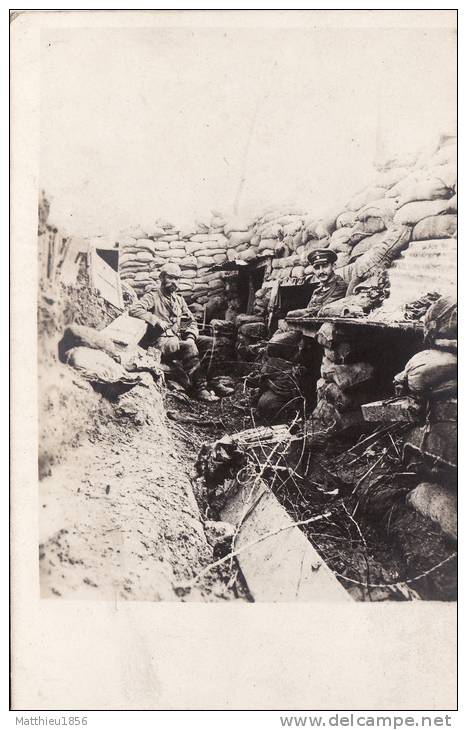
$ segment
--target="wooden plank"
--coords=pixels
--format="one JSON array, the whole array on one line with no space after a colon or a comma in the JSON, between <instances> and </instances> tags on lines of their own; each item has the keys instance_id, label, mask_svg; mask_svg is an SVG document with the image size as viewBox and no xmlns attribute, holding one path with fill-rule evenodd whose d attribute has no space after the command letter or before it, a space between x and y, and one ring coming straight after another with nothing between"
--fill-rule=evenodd
<instances>
[{"instance_id":1,"label":"wooden plank","mask_svg":"<svg viewBox=\"0 0 467 730\"><path fill-rule=\"evenodd\" d=\"M96 288L104 299L119 309L123 310L124 306L120 280L118 272L113 269L99 256L94 248L91 248L91 278L93 287Z\"/></svg>"},{"instance_id":2,"label":"wooden plank","mask_svg":"<svg viewBox=\"0 0 467 730\"><path fill-rule=\"evenodd\" d=\"M398 329L408 331L421 332L424 328L419 322L409 321L402 321L386 322L375 320L371 320L364 318L338 317L310 317L298 319L290 318L286 317L286 321L290 328L295 330L299 330L306 334L306 330L311 330L321 323L328 322L350 327L372 328L383 329Z\"/></svg>"},{"instance_id":3,"label":"wooden plank","mask_svg":"<svg viewBox=\"0 0 467 730\"><path fill-rule=\"evenodd\" d=\"M126 345L129 350L136 347L144 335L148 326L146 322L140 319L132 317L126 312L114 319L107 327L101 330L107 334L114 342Z\"/></svg>"},{"instance_id":4,"label":"wooden plank","mask_svg":"<svg viewBox=\"0 0 467 730\"><path fill-rule=\"evenodd\" d=\"M246 485L228 504L222 511L221 518L236 525L241 524L234 546L235 550L271 533L275 533L238 554L237 559L251 594L256 601L265 602L340 602L353 600L299 528L295 526L291 518L264 482L259 481L256 486Z\"/></svg>"},{"instance_id":5,"label":"wooden plank","mask_svg":"<svg viewBox=\"0 0 467 730\"><path fill-rule=\"evenodd\" d=\"M420 422L422 415L422 408L420 403L410 397L402 397L400 398L394 398L363 404L361 408L364 419L368 422L392 422L415 423Z\"/></svg>"}]
</instances>

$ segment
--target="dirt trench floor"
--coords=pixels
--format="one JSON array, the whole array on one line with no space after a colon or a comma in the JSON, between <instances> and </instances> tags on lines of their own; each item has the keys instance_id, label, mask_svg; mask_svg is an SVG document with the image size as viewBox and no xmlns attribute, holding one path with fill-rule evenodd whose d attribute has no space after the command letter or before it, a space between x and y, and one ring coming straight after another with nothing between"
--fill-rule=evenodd
<instances>
[{"instance_id":1,"label":"dirt trench floor","mask_svg":"<svg viewBox=\"0 0 467 730\"><path fill-rule=\"evenodd\" d=\"M120 398L107 425L81 439L78 448L71 448L40 484L40 568L42 597L57 597L105 600L195 600L202 601L249 600L236 567L227 573L212 571L187 592L178 590L178 585L191 579L213 560L213 550L206 540L201 516L192 490L191 473L200 437L188 439L178 424L171 425L165 414L160 390L153 385L147 387L138 386ZM219 410L219 403L201 410ZM165 395L166 407L170 409L171 396Z\"/></svg>"},{"instance_id":2,"label":"dirt trench floor","mask_svg":"<svg viewBox=\"0 0 467 730\"><path fill-rule=\"evenodd\" d=\"M106 600L197 601L252 600L235 560L210 571L188 591L180 588L216 559L203 530L204 521L216 516L201 510L195 497L198 489L193 467L202 444L257 425L240 377L234 395L208 405L188 399L183 393L151 385L135 387L111 407L107 401L90 433L78 439L40 485L40 559L42 596ZM432 523L405 509L397 530L390 532L379 516L370 515L368 520L353 517L355 501L351 496L355 484L378 456L378 450L347 468L350 459L338 457L355 442L333 442L306 455L293 455L269 474L268 482L279 500L296 522L331 510L331 517L301 528L355 600L455 600L456 591L456 568L454 560L418 583L405 583L407 578L430 569L452 551ZM63 397L62 421L67 422L67 403L77 404ZM200 505L205 503L201 494L197 494ZM369 583L379 588L364 588Z\"/></svg>"}]
</instances>

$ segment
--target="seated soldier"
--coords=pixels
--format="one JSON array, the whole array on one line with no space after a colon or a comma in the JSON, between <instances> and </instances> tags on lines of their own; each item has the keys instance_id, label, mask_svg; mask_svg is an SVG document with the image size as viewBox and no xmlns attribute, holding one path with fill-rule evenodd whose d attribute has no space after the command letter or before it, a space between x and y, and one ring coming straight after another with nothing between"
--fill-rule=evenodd
<instances>
[{"instance_id":1,"label":"seated soldier","mask_svg":"<svg viewBox=\"0 0 467 730\"><path fill-rule=\"evenodd\" d=\"M312 252L308 255L308 261L312 265L315 277L318 281L318 285L311 297L306 309L294 310L288 313L287 317L310 317L317 316L321 308L327 304L345 297L347 290L347 285L341 277L335 273L334 266L337 256L334 251L327 249L320 249Z\"/></svg>"},{"instance_id":2,"label":"seated soldier","mask_svg":"<svg viewBox=\"0 0 467 730\"><path fill-rule=\"evenodd\" d=\"M218 397L208 391L205 376L201 368L198 349L196 343L198 335L198 327L195 319L187 304L181 295L177 293L179 279L181 275L181 269L177 264L167 263L162 266L160 273L161 286L158 290L149 292L129 308L129 314L147 322L149 326L147 336L148 345L157 347L166 361L180 359L182 367L187 376L194 393L198 400L205 402L217 401Z\"/></svg>"}]
</instances>

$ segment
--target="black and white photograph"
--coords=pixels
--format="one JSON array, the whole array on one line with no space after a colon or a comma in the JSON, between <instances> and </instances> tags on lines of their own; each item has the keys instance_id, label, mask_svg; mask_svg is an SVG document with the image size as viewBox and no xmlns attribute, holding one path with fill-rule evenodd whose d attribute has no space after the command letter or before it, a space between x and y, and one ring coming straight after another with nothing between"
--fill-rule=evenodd
<instances>
[{"instance_id":1,"label":"black and white photograph","mask_svg":"<svg viewBox=\"0 0 467 730\"><path fill-rule=\"evenodd\" d=\"M154 11L100 14L85 11L43 11L38 39L34 113L39 168L34 176L38 232L28 240L27 258L34 277L21 282L22 259L15 257L16 280L36 301L37 423L36 550L37 600L57 613L76 603L84 613L98 603L131 610L132 604L218 604L219 611L256 610L251 604L275 604L345 616L345 611L409 612L426 603L441 611L454 609L457 598L457 48L456 10L250 11ZM441 696L455 696L455 669L449 687Z\"/></svg>"}]
</instances>

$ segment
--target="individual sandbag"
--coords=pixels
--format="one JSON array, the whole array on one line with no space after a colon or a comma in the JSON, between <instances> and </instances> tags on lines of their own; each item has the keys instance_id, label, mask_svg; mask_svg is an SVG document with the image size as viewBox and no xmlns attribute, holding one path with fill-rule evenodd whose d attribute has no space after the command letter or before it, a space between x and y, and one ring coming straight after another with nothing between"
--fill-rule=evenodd
<instances>
[{"instance_id":1,"label":"individual sandbag","mask_svg":"<svg viewBox=\"0 0 467 730\"><path fill-rule=\"evenodd\" d=\"M343 391L333 382L328 382L322 378L317 383L317 392L318 400L324 400L336 406L341 411L352 410L366 402L372 397L367 391L363 392L355 391L350 394Z\"/></svg>"},{"instance_id":2,"label":"individual sandbag","mask_svg":"<svg viewBox=\"0 0 467 730\"><path fill-rule=\"evenodd\" d=\"M338 364L334 363L327 358L323 357L321 368L321 374L323 378L329 382L333 382L343 391L348 391L358 387L365 383L369 382L373 378L375 370L373 366L368 363L361 362L350 364Z\"/></svg>"},{"instance_id":3,"label":"individual sandbag","mask_svg":"<svg viewBox=\"0 0 467 730\"><path fill-rule=\"evenodd\" d=\"M218 272L213 271L215 272L210 272L203 274L198 273L196 279L197 283L206 283L210 282L214 280L218 280L221 278Z\"/></svg>"},{"instance_id":4,"label":"individual sandbag","mask_svg":"<svg viewBox=\"0 0 467 730\"><path fill-rule=\"evenodd\" d=\"M395 226L388 230L382 242L378 244L373 245L371 249L362 255L351 265L353 268L351 272L339 270L338 272L346 282L351 279L343 278L350 273L351 277L356 276L361 278L365 278L373 271L382 267L387 267L401 252L406 247L410 240L411 234L411 229L407 226Z\"/></svg>"},{"instance_id":5,"label":"individual sandbag","mask_svg":"<svg viewBox=\"0 0 467 730\"><path fill-rule=\"evenodd\" d=\"M257 254L257 250L253 247L250 247L244 251L237 253L236 259L242 261L249 261L254 258L255 258Z\"/></svg>"},{"instance_id":6,"label":"individual sandbag","mask_svg":"<svg viewBox=\"0 0 467 730\"><path fill-rule=\"evenodd\" d=\"M350 261L353 261L361 255L366 252L370 250L374 246L384 241L386 235L386 231L381 231L365 238L361 240L358 244L351 249L350 257Z\"/></svg>"},{"instance_id":7,"label":"individual sandbag","mask_svg":"<svg viewBox=\"0 0 467 730\"><path fill-rule=\"evenodd\" d=\"M228 239L229 243L229 247L231 246L235 246L246 243L250 243L251 239L253 235L253 230L251 229L243 232L239 231L234 231L229 234Z\"/></svg>"},{"instance_id":8,"label":"individual sandbag","mask_svg":"<svg viewBox=\"0 0 467 730\"><path fill-rule=\"evenodd\" d=\"M90 327L76 324L72 324L65 328L62 338L58 345L58 351L60 362L65 362L65 354L70 350L77 347L83 347L92 349L101 350L115 360L119 362L119 358L116 346L110 336L103 332Z\"/></svg>"},{"instance_id":9,"label":"individual sandbag","mask_svg":"<svg viewBox=\"0 0 467 730\"><path fill-rule=\"evenodd\" d=\"M198 259L198 265L205 266L215 265L215 261L213 257L209 256L199 256Z\"/></svg>"},{"instance_id":10,"label":"individual sandbag","mask_svg":"<svg viewBox=\"0 0 467 730\"><path fill-rule=\"evenodd\" d=\"M110 384L119 382L129 384L135 384L140 382L140 377L135 373L130 373L125 370L123 366L115 361L106 353L101 350L81 346L68 350L65 356L65 362L79 372L82 376L91 381Z\"/></svg>"},{"instance_id":11,"label":"individual sandbag","mask_svg":"<svg viewBox=\"0 0 467 730\"><path fill-rule=\"evenodd\" d=\"M169 242L158 240L154 242L153 246L153 250L156 252L164 251L168 251L170 248Z\"/></svg>"},{"instance_id":12,"label":"individual sandbag","mask_svg":"<svg viewBox=\"0 0 467 730\"><path fill-rule=\"evenodd\" d=\"M186 265L180 265L182 270L183 277L187 279L196 279L198 274L197 273L197 269L195 268L187 268Z\"/></svg>"},{"instance_id":13,"label":"individual sandbag","mask_svg":"<svg viewBox=\"0 0 467 730\"><path fill-rule=\"evenodd\" d=\"M349 242L353 247L366 237L385 230L386 226L383 220L379 218L373 218L369 217L364 221L357 222L350 233Z\"/></svg>"},{"instance_id":14,"label":"individual sandbag","mask_svg":"<svg viewBox=\"0 0 467 730\"><path fill-rule=\"evenodd\" d=\"M148 284L149 283L152 277L149 277L148 272L146 271L140 271L135 274L135 281L144 281L148 280Z\"/></svg>"},{"instance_id":15,"label":"individual sandbag","mask_svg":"<svg viewBox=\"0 0 467 730\"><path fill-rule=\"evenodd\" d=\"M348 429L361 426L364 421L360 408L352 410L340 410L336 405L324 400L319 401L311 416L311 422L309 432L312 433L323 429L327 431L344 431Z\"/></svg>"},{"instance_id":16,"label":"individual sandbag","mask_svg":"<svg viewBox=\"0 0 467 730\"><path fill-rule=\"evenodd\" d=\"M427 178L427 179L416 182L405 190L398 202L396 207L400 208L409 202L445 199L450 198L453 192L452 189L447 187L441 179L437 178Z\"/></svg>"},{"instance_id":17,"label":"individual sandbag","mask_svg":"<svg viewBox=\"0 0 467 730\"><path fill-rule=\"evenodd\" d=\"M396 207L396 203L394 199L386 198L381 198L381 199L373 202L365 206L355 214L355 221L363 222L371 218L381 219L384 221L391 220L395 213Z\"/></svg>"},{"instance_id":18,"label":"individual sandbag","mask_svg":"<svg viewBox=\"0 0 467 730\"><path fill-rule=\"evenodd\" d=\"M293 278L301 279L304 275L304 267L300 265L293 267L292 270L291 274Z\"/></svg>"},{"instance_id":19,"label":"individual sandbag","mask_svg":"<svg viewBox=\"0 0 467 730\"><path fill-rule=\"evenodd\" d=\"M273 250L275 246L276 242L276 239L266 238L261 238L261 239L258 245L258 252L262 252L266 250Z\"/></svg>"},{"instance_id":20,"label":"individual sandbag","mask_svg":"<svg viewBox=\"0 0 467 730\"><path fill-rule=\"evenodd\" d=\"M222 249L216 248L218 249L202 249L194 254L194 256L198 261L202 257L206 257L210 258L219 255L223 255L226 259L226 249Z\"/></svg>"},{"instance_id":21,"label":"individual sandbag","mask_svg":"<svg viewBox=\"0 0 467 730\"><path fill-rule=\"evenodd\" d=\"M135 260L138 262L152 262L154 258L154 256L152 252L146 251L141 251L136 255Z\"/></svg>"},{"instance_id":22,"label":"individual sandbag","mask_svg":"<svg viewBox=\"0 0 467 730\"><path fill-rule=\"evenodd\" d=\"M450 214L444 215L436 215L425 218L415 225L412 234L412 241L449 238L455 236L457 232L457 215Z\"/></svg>"},{"instance_id":23,"label":"individual sandbag","mask_svg":"<svg viewBox=\"0 0 467 730\"><path fill-rule=\"evenodd\" d=\"M197 265L197 258L194 256L185 256L185 257L177 261L177 262L181 269L196 269Z\"/></svg>"},{"instance_id":24,"label":"individual sandbag","mask_svg":"<svg viewBox=\"0 0 467 730\"><path fill-rule=\"evenodd\" d=\"M334 231L329 240L329 244L328 245L331 250L337 251L342 250L342 246L347 246L348 243L352 234L353 228L347 227L340 227Z\"/></svg>"},{"instance_id":25,"label":"individual sandbag","mask_svg":"<svg viewBox=\"0 0 467 730\"><path fill-rule=\"evenodd\" d=\"M125 246L120 249L120 256L123 255L136 255L141 249L138 248L134 246Z\"/></svg>"},{"instance_id":26,"label":"individual sandbag","mask_svg":"<svg viewBox=\"0 0 467 730\"><path fill-rule=\"evenodd\" d=\"M430 176L437 179L443 183L446 188L453 190L457 187L457 164L444 164L439 166L430 167Z\"/></svg>"},{"instance_id":27,"label":"individual sandbag","mask_svg":"<svg viewBox=\"0 0 467 730\"><path fill-rule=\"evenodd\" d=\"M457 302L452 297L446 296L442 296L429 307L424 317L424 329L425 339L432 341L438 339L457 340L458 332L458 316L457 312L458 308Z\"/></svg>"},{"instance_id":28,"label":"individual sandbag","mask_svg":"<svg viewBox=\"0 0 467 730\"><path fill-rule=\"evenodd\" d=\"M177 233L173 233L169 234L165 233L163 237L158 237L157 240L159 242L165 242L171 245L175 242L180 240L179 238L179 234Z\"/></svg>"},{"instance_id":29,"label":"individual sandbag","mask_svg":"<svg viewBox=\"0 0 467 730\"><path fill-rule=\"evenodd\" d=\"M244 218L237 216L229 219L225 225L223 230L226 236L228 236L233 232L245 232L249 230L252 226L253 221L248 218Z\"/></svg>"},{"instance_id":30,"label":"individual sandbag","mask_svg":"<svg viewBox=\"0 0 467 730\"><path fill-rule=\"evenodd\" d=\"M394 217L394 222L395 224L415 226L422 219L441 214L445 212L448 206L448 201L444 200L433 200L429 201L420 201L407 203L397 211Z\"/></svg>"},{"instance_id":31,"label":"individual sandbag","mask_svg":"<svg viewBox=\"0 0 467 730\"><path fill-rule=\"evenodd\" d=\"M407 498L408 504L424 516L430 519L439 526L444 533L454 541L457 541L457 494L453 491L443 485L432 483L422 482L413 490L409 494Z\"/></svg>"},{"instance_id":32,"label":"individual sandbag","mask_svg":"<svg viewBox=\"0 0 467 730\"><path fill-rule=\"evenodd\" d=\"M197 255L201 252L207 252L213 250L222 251L226 251L227 241L225 237L223 241L219 240L217 237L210 240L199 242L201 241L187 241L185 245L186 251L188 255Z\"/></svg>"},{"instance_id":33,"label":"individual sandbag","mask_svg":"<svg viewBox=\"0 0 467 730\"><path fill-rule=\"evenodd\" d=\"M337 364L344 364L349 362L356 354L356 349L355 345L348 341L338 342L333 345L332 349L327 347L324 348L324 355L329 360Z\"/></svg>"},{"instance_id":34,"label":"individual sandbag","mask_svg":"<svg viewBox=\"0 0 467 730\"><path fill-rule=\"evenodd\" d=\"M145 270L149 270L148 262L137 261L136 259L131 259L133 260L128 260L123 262L120 266L120 271L131 271L135 272Z\"/></svg>"},{"instance_id":35,"label":"individual sandbag","mask_svg":"<svg viewBox=\"0 0 467 730\"><path fill-rule=\"evenodd\" d=\"M116 240L119 246L120 250L126 247L133 247L135 244L137 239L134 238L126 234L121 233L117 236Z\"/></svg>"},{"instance_id":36,"label":"individual sandbag","mask_svg":"<svg viewBox=\"0 0 467 730\"><path fill-rule=\"evenodd\" d=\"M235 324L238 328L247 323L253 323L262 322L261 318L255 315L251 315L242 313L236 316L235 320Z\"/></svg>"},{"instance_id":37,"label":"individual sandbag","mask_svg":"<svg viewBox=\"0 0 467 730\"><path fill-rule=\"evenodd\" d=\"M172 259L177 259L178 264L178 259L182 259L186 257L186 252L185 248L174 248L166 251L157 251L157 255L162 258L166 261Z\"/></svg>"},{"instance_id":38,"label":"individual sandbag","mask_svg":"<svg viewBox=\"0 0 467 730\"><path fill-rule=\"evenodd\" d=\"M261 322L257 322L255 323L247 323L243 324L238 328L238 332L244 336L254 341L257 341L265 338L267 334L267 330L265 324Z\"/></svg>"},{"instance_id":39,"label":"individual sandbag","mask_svg":"<svg viewBox=\"0 0 467 730\"><path fill-rule=\"evenodd\" d=\"M355 225L356 221L356 213L352 211L345 211L337 217L336 224L336 229L345 228L351 228Z\"/></svg>"},{"instance_id":40,"label":"individual sandbag","mask_svg":"<svg viewBox=\"0 0 467 730\"><path fill-rule=\"evenodd\" d=\"M218 336L224 336L228 337L233 338L235 334L235 327L233 323L225 320L219 319L211 319L210 323L213 329L214 334Z\"/></svg>"},{"instance_id":41,"label":"individual sandbag","mask_svg":"<svg viewBox=\"0 0 467 730\"><path fill-rule=\"evenodd\" d=\"M303 220L301 217L297 217L288 223L283 226L283 234L292 236L296 233L302 228L303 224Z\"/></svg>"},{"instance_id":42,"label":"individual sandbag","mask_svg":"<svg viewBox=\"0 0 467 730\"><path fill-rule=\"evenodd\" d=\"M445 381L455 380L457 377L457 356L450 352L430 349L421 351L415 355L407 362L403 372L403 377L411 394L422 396L427 395Z\"/></svg>"},{"instance_id":43,"label":"individual sandbag","mask_svg":"<svg viewBox=\"0 0 467 730\"><path fill-rule=\"evenodd\" d=\"M140 251L146 251L150 253L154 253L155 249L155 244L152 240L146 239L137 239L136 242L135 247Z\"/></svg>"},{"instance_id":44,"label":"individual sandbag","mask_svg":"<svg viewBox=\"0 0 467 730\"><path fill-rule=\"evenodd\" d=\"M121 253L118 260L119 267L126 263L132 262L132 261L136 260L136 253L138 252L128 252L124 251L126 252Z\"/></svg>"}]
</instances>

